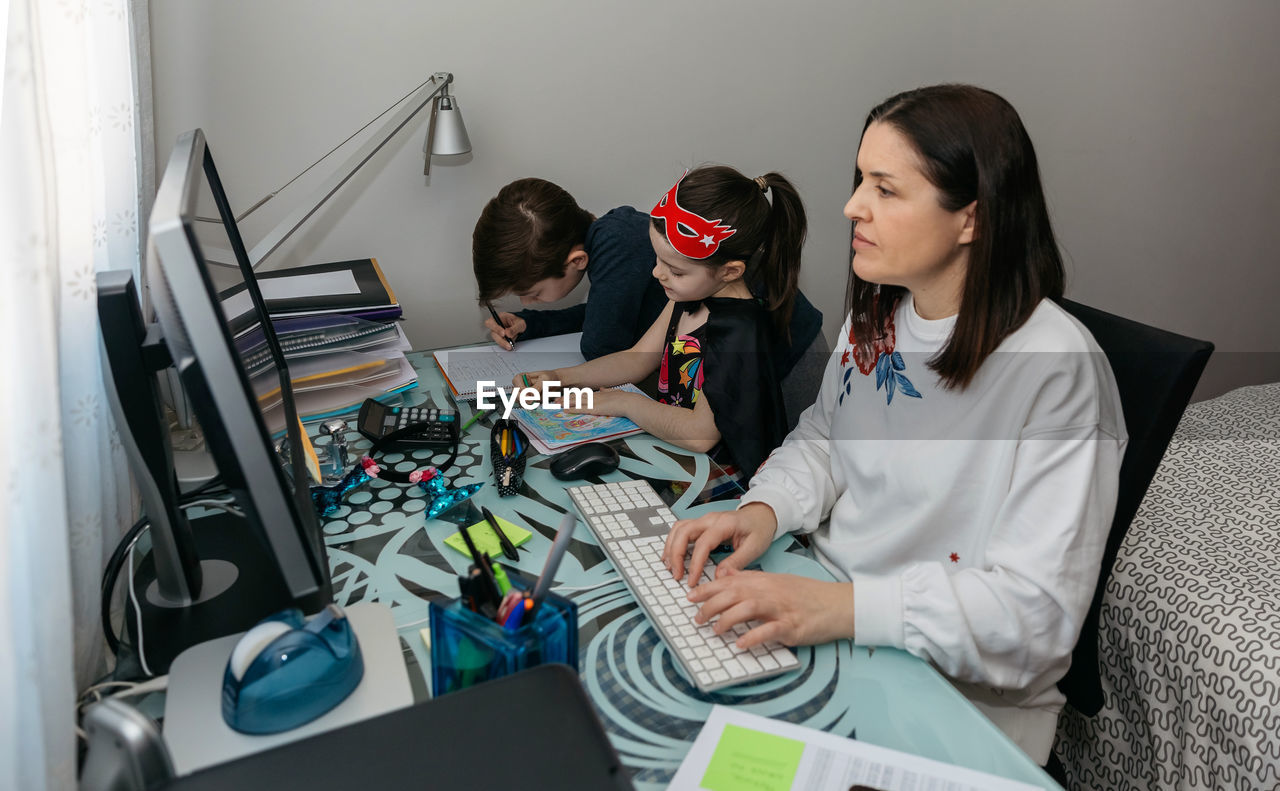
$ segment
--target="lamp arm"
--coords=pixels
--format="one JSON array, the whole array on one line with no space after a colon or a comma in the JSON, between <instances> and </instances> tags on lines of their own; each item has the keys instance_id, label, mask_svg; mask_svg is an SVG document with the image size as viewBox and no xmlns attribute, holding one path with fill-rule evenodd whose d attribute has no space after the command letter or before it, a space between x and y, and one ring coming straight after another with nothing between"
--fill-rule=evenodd
<instances>
[{"instance_id":1,"label":"lamp arm","mask_svg":"<svg viewBox=\"0 0 1280 791\"><path fill-rule=\"evenodd\" d=\"M255 270L316 212L411 120L428 104L443 92L447 93L447 87L453 80L453 74L446 72L437 72L410 95L410 102L390 118L322 184L313 191L300 208L290 214L249 251L249 261ZM251 207L242 217L260 206L281 190L277 190ZM323 157L320 161L332 154L336 147Z\"/></svg>"}]
</instances>

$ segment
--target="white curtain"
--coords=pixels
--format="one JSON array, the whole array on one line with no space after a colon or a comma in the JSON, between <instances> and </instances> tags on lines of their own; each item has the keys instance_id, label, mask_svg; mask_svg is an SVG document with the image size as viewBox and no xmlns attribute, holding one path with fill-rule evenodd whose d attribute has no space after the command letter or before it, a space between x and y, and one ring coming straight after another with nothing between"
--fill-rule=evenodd
<instances>
[{"instance_id":1,"label":"white curtain","mask_svg":"<svg viewBox=\"0 0 1280 791\"><path fill-rule=\"evenodd\" d=\"M76 690L107 670L99 619L99 583L104 562L134 514L126 463L103 390L96 321L95 273L107 269L137 268L139 236L136 115L131 60L129 0L0 0L4 71L0 111L0 410L6 419L0 465L0 789L74 789L76 759L74 717Z\"/></svg>"}]
</instances>

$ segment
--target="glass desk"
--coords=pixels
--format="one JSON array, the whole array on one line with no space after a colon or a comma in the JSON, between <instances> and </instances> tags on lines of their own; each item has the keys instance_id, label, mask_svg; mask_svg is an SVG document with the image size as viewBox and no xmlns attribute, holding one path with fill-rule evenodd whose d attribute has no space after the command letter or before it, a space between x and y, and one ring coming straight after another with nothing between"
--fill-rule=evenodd
<instances>
[{"instance_id":1,"label":"glass desk","mask_svg":"<svg viewBox=\"0 0 1280 791\"><path fill-rule=\"evenodd\" d=\"M796 649L802 669L779 677L710 694L700 693L680 675L665 647L584 524L580 524L556 576L557 592L575 599L580 613L580 677L638 790L666 787L714 703L727 705L1056 790L1057 785L928 664L898 649L857 647L847 641ZM418 631L427 626L428 599L458 596L457 579L470 561L443 543L457 528L457 522L425 519L423 490L376 480L351 495L347 504L322 522L337 602L344 605L369 598L392 607L408 663L426 669L430 658ZM513 566L537 576L563 513L574 508L563 486L548 470L549 457L531 456L519 494L501 499L493 483L488 453L489 421L487 415L464 435L455 466L446 473L451 486L484 481L465 525L478 521L480 504L533 532ZM616 442L622 454L621 467L601 480L649 479L658 488L674 483L668 494L681 492L672 509L682 518L734 507L732 501L696 502L722 472L703 454L686 451L642 433ZM830 579L829 575L794 538L777 541L759 563L764 569ZM452 405L447 386L428 351L409 355L420 376L419 387L403 396L406 404ZM411 457L388 453L379 462L407 471L430 464L431 452L413 451ZM353 428L346 436L354 459L369 445ZM426 695L422 671L412 674L419 698ZM470 404L458 402L463 422L472 415Z\"/></svg>"}]
</instances>

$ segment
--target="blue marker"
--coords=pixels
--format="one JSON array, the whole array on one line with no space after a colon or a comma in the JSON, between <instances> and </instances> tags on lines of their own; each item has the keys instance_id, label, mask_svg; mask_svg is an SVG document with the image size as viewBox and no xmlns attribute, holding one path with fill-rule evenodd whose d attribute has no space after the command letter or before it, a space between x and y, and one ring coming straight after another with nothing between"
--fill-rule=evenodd
<instances>
[{"instance_id":1,"label":"blue marker","mask_svg":"<svg viewBox=\"0 0 1280 791\"><path fill-rule=\"evenodd\" d=\"M525 609L526 602L522 599L516 605L512 607L503 625L506 630L511 631L515 631L521 626Z\"/></svg>"}]
</instances>

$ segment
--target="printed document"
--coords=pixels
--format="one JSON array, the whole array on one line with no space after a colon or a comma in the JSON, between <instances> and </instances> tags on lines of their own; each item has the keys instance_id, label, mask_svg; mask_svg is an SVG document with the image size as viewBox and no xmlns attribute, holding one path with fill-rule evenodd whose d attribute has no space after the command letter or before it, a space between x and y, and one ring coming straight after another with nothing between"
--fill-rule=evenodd
<instances>
[{"instance_id":1,"label":"printed document","mask_svg":"<svg viewBox=\"0 0 1280 791\"><path fill-rule=\"evenodd\" d=\"M829 733L752 714L730 707L716 705L669 786L670 791L735 791L742 788L757 791L847 791L861 787L885 791L1039 791L1038 787L834 735Z\"/></svg>"}]
</instances>

